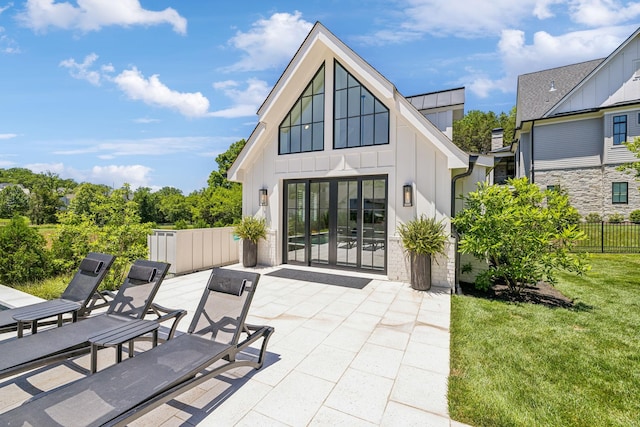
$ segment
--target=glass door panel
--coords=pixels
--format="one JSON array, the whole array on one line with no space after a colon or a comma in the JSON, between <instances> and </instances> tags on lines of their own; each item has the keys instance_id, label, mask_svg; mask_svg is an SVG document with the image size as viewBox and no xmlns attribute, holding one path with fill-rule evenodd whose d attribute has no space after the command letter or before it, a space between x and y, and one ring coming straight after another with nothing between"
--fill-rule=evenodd
<instances>
[{"instance_id":1,"label":"glass door panel","mask_svg":"<svg viewBox=\"0 0 640 427\"><path fill-rule=\"evenodd\" d=\"M384 270L385 262L386 222L386 202L387 198L386 189L386 180L382 179L362 180L362 231L361 260L361 267L371 269L380 270Z\"/></svg>"},{"instance_id":2,"label":"glass door panel","mask_svg":"<svg viewBox=\"0 0 640 427\"><path fill-rule=\"evenodd\" d=\"M329 238L330 186L329 182L311 182L309 195L310 201L310 227L311 263L329 264Z\"/></svg>"},{"instance_id":3,"label":"glass door panel","mask_svg":"<svg viewBox=\"0 0 640 427\"><path fill-rule=\"evenodd\" d=\"M340 181L336 184L338 189L337 196L337 231L336 236L337 254L336 265L347 266L357 267L358 227L358 181Z\"/></svg>"},{"instance_id":4,"label":"glass door panel","mask_svg":"<svg viewBox=\"0 0 640 427\"><path fill-rule=\"evenodd\" d=\"M302 263L306 262L306 250L307 244L305 207L306 201L306 183L289 183L287 186L287 202L286 206L287 224L287 262L298 262Z\"/></svg>"}]
</instances>

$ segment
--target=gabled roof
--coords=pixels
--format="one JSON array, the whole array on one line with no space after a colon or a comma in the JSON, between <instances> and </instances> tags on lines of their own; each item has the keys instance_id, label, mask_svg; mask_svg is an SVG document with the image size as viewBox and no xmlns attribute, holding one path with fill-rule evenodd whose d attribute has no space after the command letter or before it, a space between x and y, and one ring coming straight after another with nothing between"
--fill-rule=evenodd
<instances>
[{"instance_id":1,"label":"gabled roof","mask_svg":"<svg viewBox=\"0 0 640 427\"><path fill-rule=\"evenodd\" d=\"M601 63L603 58L589 61L540 71L518 76L516 118L516 127L519 127L522 122L541 118L556 105Z\"/></svg>"},{"instance_id":2,"label":"gabled roof","mask_svg":"<svg viewBox=\"0 0 640 427\"><path fill-rule=\"evenodd\" d=\"M279 97L288 89L288 85L300 68L305 66L305 60L319 43L323 49L328 49L346 66L361 76L365 76L367 80L362 83L370 89L374 89L384 98L393 100L397 102L399 114L421 130L424 134L429 136L432 143L438 147L448 158L449 168L466 168L468 161L468 155L460 149L417 110L407 99L400 95L394 85L320 23L316 23L257 112L259 116L259 122L249 138L244 148L228 172L230 179L237 180L239 171L244 163L249 159L265 129L263 118L268 115L272 107L276 104Z\"/></svg>"}]
</instances>

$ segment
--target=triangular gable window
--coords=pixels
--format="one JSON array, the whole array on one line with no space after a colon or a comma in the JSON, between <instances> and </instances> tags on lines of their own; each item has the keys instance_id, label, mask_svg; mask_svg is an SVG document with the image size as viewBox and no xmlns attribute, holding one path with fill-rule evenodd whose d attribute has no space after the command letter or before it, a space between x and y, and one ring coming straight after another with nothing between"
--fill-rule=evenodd
<instances>
[{"instance_id":1,"label":"triangular gable window","mask_svg":"<svg viewBox=\"0 0 640 427\"><path fill-rule=\"evenodd\" d=\"M335 91L334 118L335 122L334 131L334 149L389 144L389 110L353 76L349 73L336 61L335 66Z\"/></svg>"},{"instance_id":2,"label":"triangular gable window","mask_svg":"<svg viewBox=\"0 0 640 427\"><path fill-rule=\"evenodd\" d=\"M291 109L281 124L279 130L279 154L285 154L316 151L322 151L324 147L324 96L325 78L324 63Z\"/></svg>"}]
</instances>

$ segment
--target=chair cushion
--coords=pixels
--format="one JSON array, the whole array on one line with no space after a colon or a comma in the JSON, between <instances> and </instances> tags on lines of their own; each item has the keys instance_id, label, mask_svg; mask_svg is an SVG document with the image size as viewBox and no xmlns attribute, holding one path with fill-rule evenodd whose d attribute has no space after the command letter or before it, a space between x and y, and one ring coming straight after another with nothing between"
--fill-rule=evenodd
<instances>
[{"instance_id":1,"label":"chair cushion","mask_svg":"<svg viewBox=\"0 0 640 427\"><path fill-rule=\"evenodd\" d=\"M144 266L133 264L130 269L127 277L130 279L138 280L142 281L151 282L154 278L156 274L157 270L152 267Z\"/></svg>"},{"instance_id":2,"label":"chair cushion","mask_svg":"<svg viewBox=\"0 0 640 427\"><path fill-rule=\"evenodd\" d=\"M84 258L81 262L79 268L82 271L95 274L99 273L103 265L103 261L90 258Z\"/></svg>"},{"instance_id":3,"label":"chair cushion","mask_svg":"<svg viewBox=\"0 0 640 427\"><path fill-rule=\"evenodd\" d=\"M212 282L209 287L210 290L233 295L238 296L242 295L246 284L246 280L231 279L220 277L216 277Z\"/></svg>"}]
</instances>

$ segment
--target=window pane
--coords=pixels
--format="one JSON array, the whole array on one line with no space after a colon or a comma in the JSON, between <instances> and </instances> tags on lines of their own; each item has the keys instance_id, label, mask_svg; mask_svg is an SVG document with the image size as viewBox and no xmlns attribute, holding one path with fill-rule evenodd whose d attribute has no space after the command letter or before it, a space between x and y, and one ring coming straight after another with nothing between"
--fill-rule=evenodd
<instances>
[{"instance_id":1,"label":"window pane","mask_svg":"<svg viewBox=\"0 0 640 427\"><path fill-rule=\"evenodd\" d=\"M307 152L312 150L312 129L310 124L306 124L301 127L301 152Z\"/></svg>"},{"instance_id":2,"label":"window pane","mask_svg":"<svg viewBox=\"0 0 640 427\"><path fill-rule=\"evenodd\" d=\"M374 117L375 116L371 115L361 117L362 123L362 136L361 134L362 145L365 146L374 145Z\"/></svg>"},{"instance_id":3,"label":"window pane","mask_svg":"<svg viewBox=\"0 0 640 427\"><path fill-rule=\"evenodd\" d=\"M303 124L307 124L312 122L312 97L303 97L301 100L302 111L301 116L301 123Z\"/></svg>"},{"instance_id":4,"label":"window pane","mask_svg":"<svg viewBox=\"0 0 640 427\"><path fill-rule=\"evenodd\" d=\"M302 95L302 97L308 97L312 96L313 92L313 86L311 82L306 88Z\"/></svg>"},{"instance_id":5,"label":"window pane","mask_svg":"<svg viewBox=\"0 0 640 427\"><path fill-rule=\"evenodd\" d=\"M281 126L286 127L290 126L290 118L291 114L289 112L281 124Z\"/></svg>"},{"instance_id":6,"label":"window pane","mask_svg":"<svg viewBox=\"0 0 640 427\"><path fill-rule=\"evenodd\" d=\"M341 119L347 117L347 90L336 91L335 98L335 119Z\"/></svg>"},{"instance_id":7,"label":"window pane","mask_svg":"<svg viewBox=\"0 0 640 427\"><path fill-rule=\"evenodd\" d=\"M374 99L371 93L365 89L363 87L362 92L362 114L373 114L374 112Z\"/></svg>"},{"instance_id":8,"label":"window pane","mask_svg":"<svg viewBox=\"0 0 640 427\"><path fill-rule=\"evenodd\" d=\"M348 86L349 88L354 87L359 87L360 85L356 79L350 74L348 74Z\"/></svg>"},{"instance_id":9,"label":"window pane","mask_svg":"<svg viewBox=\"0 0 640 427\"><path fill-rule=\"evenodd\" d=\"M281 127L280 132L280 151L278 151L282 154L285 154L290 152L290 128L286 127Z\"/></svg>"},{"instance_id":10,"label":"window pane","mask_svg":"<svg viewBox=\"0 0 640 427\"><path fill-rule=\"evenodd\" d=\"M320 94L313 97L313 122L319 122L324 121L324 95Z\"/></svg>"},{"instance_id":11,"label":"window pane","mask_svg":"<svg viewBox=\"0 0 640 427\"><path fill-rule=\"evenodd\" d=\"M389 143L389 117L388 113L379 113L374 115L375 125L375 138L374 142L376 145L381 144L385 144Z\"/></svg>"},{"instance_id":12,"label":"window pane","mask_svg":"<svg viewBox=\"0 0 640 427\"><path fill-rule=\"evenodd\" d=\"M323 150L324 144L324 123L315 123L312 125L313 129L313 144L312 151L319 151Z\"/></svg>"},{"instance_id":13,"label":"window pane","mask_svg":"<svg viewBox=\"0 0 640 427\"><path fill-rule=\"evenodd\" d=\"M291 145L290 152L295 153L296 153L300 152L301 142L301 131L300 126L293 126L291 129Z\"/></svg>"},{"instance_id":14,"label":"window pane","mask_svg":"<svg viewBox=\"0 0 640 427\"><path fill-rule=\"evenodd\" d=\"M347 137L347 119L341 119L335 121L335 127L334 131L335 137L334 143L336 148L345 148L347 144L346 145Z\"/></svg>"},{"instance_id":15,"label":"window pane","mask_svg":"<svg viewBox=\"0 0 640 427\"><path fill-rule=\"evenodd\" d=\"M335 86L336 90L345 89L347 86L347 73L340 65L336 63L335 72Z\"/></svg>"},{"instance_id":16,"label":"window pane","mask_svg":"<svg viewBox=\"0 0 640 427\"><path fill-rule=\"evenodd\" d=\"M356 147L360 145L360 117L353 117L348 119L348 136L347 143L348 147Z\"/></svg>"},{"instance_id":17,"label":"window pane","mask_svg":"<svg viewBox=\"0 0 640 427\"><path fill-rule=\"evenodd\" d=\"M294 125L298 125L302 122L300 122L301 116L301 103L299 99L294 106L291 111L291 124Z\"/></svg>"},{"instance_id":18,"label":"window pane","mask_svg":"<svg viewBox=\"0 0 640 427\"><path fill-rule=\"evenodd\" d=\"M377 113L388 112L388 110L382 103L377 100L375 100L375 112Z\"/></svg>"},{"instance_id":19,"label":"window pane","mask_svg":"<svg viewBox=\"0 0 640 427\"><path fill-rule=\"evenodd\" d=\"M324 92L325 79L324 72L324 65L319 73L318 73L313 82L313 93L316 94L323 94Z\"/></svg>"},{"instance_id":20,"label":"window pane","mask_svg":"<svg viewBox=\"0 0 640 427\"><path fill-rule=\"evenodd\" d=\"M352 117L360 115L361 106L360 87L348 88L348 117Z\"/></svg>"}]
</instances>

